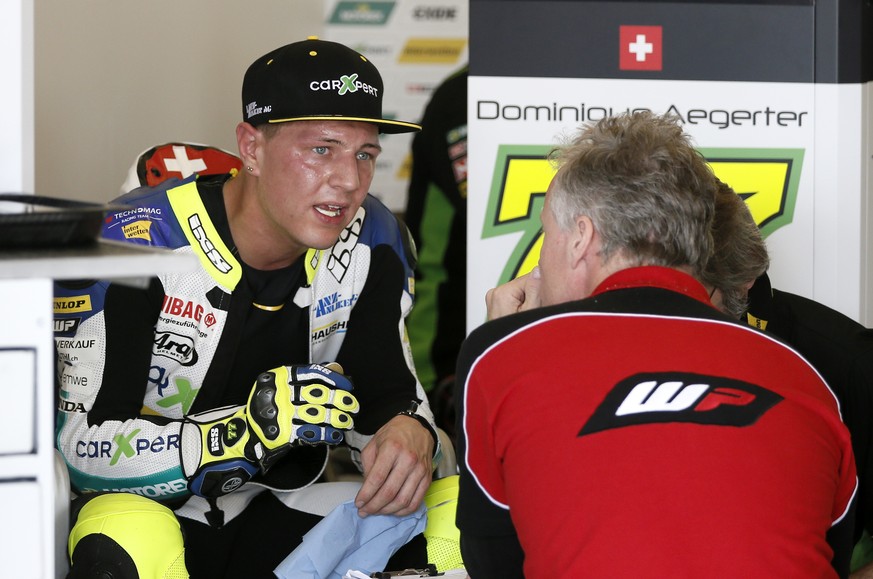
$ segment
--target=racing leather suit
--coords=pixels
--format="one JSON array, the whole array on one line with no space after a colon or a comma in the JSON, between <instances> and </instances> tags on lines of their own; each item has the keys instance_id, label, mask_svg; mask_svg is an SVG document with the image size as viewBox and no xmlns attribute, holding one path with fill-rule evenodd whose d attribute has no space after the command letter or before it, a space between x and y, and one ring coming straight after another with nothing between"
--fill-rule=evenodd
<instances>
[{"instance_id":1,"label":"racing leather suit","mask_svg":"<svg viewBox=\"0 0 873 579\"><path fill-rule=\"evenodd\" d=\"M182 453L188 451L180 432L186 414L244 402L257 375L232 383L234 361L276 346L268 343L273 338L244 332L254 299L247 280L247 266L237 260L220 193L227 176L168 181L158 187L136 189L114 202L125 207L109 215L104 226L103 239L196 255L200 268L188 274L159 274L145 291L126 288L116 282L97 281L57 284L54 307L59 389L57 444L67 463L73 488L78 492L108 490L132 492L178 506L190 496L181 464ZM278 345L279 356L308 356L308 362L340 361L355 383L355 394L362 406L354 430L345 436L355 459L372 433L398 413L409 410L434 433L433 419L423 390L414 373L403 323L414 301L411 285L414 254L395 218L376 198L368 196L335 245L327 250L310 250L297 264L299 282L292 289L281 313L289 315L299 347ZM312 484L324 469L329 451L323 446L298 446L266 476L259 475L236 492L218 500L226 518L235 516L262 489L291 490ZM192 496L183 515L203 520L197 513L206 509L206 500ZM302 363L301 359L286 358L269 362L275 365Z\"/></svg>"}]
</instances>

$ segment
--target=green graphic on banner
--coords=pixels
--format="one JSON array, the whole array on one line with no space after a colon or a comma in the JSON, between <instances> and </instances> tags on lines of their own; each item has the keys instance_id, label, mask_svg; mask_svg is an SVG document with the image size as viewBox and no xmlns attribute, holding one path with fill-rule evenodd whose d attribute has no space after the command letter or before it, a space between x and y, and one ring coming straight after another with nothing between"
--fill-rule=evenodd
<instances>
[{"instance_id":1,"label":"green graphic on banner","mask_svg":"<svg viewBox=\"0 0 873 579\"><path fill-rule=\"evenodd\" d=\"M395 5L395 2L371 2L341 1L337 5L330 17L329 24L350 25L382 26L386 24Z\"/></svg>"},{"instance_id":2,"label":"green graphic on banner","mask_svg":"<svg viewBox=\"0 0 873 579\"><path fill-rule=\"evenodd\" d=\"M556 169L547 158L553 145L500 145L498 150L482 235L483 239L510 234L521 233L521 237L514 248L498 282L503 283L529 272L537 264L542 243L542 234L539 216L544 204L545 193ZM765 237L792 221L804 155L804 149L730 148L701 148L700 152L704 155L718 177L733 188L745 201Z\"/></svg>"}]
</instances>

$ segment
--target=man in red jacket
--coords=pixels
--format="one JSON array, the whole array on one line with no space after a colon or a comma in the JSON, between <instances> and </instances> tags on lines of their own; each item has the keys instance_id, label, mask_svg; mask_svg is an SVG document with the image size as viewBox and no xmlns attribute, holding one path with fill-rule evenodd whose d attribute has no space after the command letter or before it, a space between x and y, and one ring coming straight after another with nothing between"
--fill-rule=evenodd
<instances>
[{"instance_id":1,"label":"man in red jacket","mask_svg":"<svg viewBox=\"0 0 873 579\"><path fill-rule=\"evenodd\" d=\"M820 372L839 400L841 414L851 436L859 483L855 518L854 541L861 540L864 532L873 529L873 460L870 449L870 416L873 405L873 331L835 310L813 300L773 288L766 272L769 262L765 242L746 204L729 186L722 184L717 201L713 232L716 249L702 276L703 284L711 289L713 304L733 318L745 320L751 325L786 342L804 357ZM869 561L869 553L865 557L864 549L869 541L868 535L853 555L853 569ZM873 565L868 565L854 577L870 577L873 573Z\"/></svg>"},{"instance_id":2,"label":"man in red jacket","mask_svg":"<svg viewBox=\"0 0 873 579\"><path fill-rule=\"evenodd\" d=\"M465 564L471 577L594 577L835 576L847 574L856 475L848 431L841 420L835 397L815 370L791 348L718 312L698 279L711 254L717 180L674 119L638 112L588 125L554 157L560 167L547 192L542 216L544 239L537 271L488 292L489 320L466 339L458 364L458 428L461 477L457 518Z\"/></svg>"}]
</instances>

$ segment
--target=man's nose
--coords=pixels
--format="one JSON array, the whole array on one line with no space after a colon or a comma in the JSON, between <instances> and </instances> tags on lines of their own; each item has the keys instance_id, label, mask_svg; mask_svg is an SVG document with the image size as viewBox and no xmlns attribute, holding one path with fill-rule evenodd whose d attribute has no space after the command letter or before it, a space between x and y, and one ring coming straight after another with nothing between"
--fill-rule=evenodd
<instances>
[{"instance_id":1,"label":"man's nose","mask_svg":"<svg viewBox=\"0 0 873 579\"><path fill-rule=\"evenodd\" d=\"M336 162L331 173L329 182L332 187L338 188L347 191L354 191L358 189L361 183L357 159L354 157L348 158L344 157Z\"/></svg>"}]
</instances>

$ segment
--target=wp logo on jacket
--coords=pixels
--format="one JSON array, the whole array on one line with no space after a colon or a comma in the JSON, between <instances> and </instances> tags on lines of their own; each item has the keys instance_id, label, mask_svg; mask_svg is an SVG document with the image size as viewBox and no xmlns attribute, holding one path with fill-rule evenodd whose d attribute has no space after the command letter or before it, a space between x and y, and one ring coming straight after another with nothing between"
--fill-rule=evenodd
<instances>
[{"instance_id":1,"label":"wp logo on jacket","mask_svg":"<svg viewBox=\"0 0 873 579\"><path fill-rule=\"evenodd\" d=\"M780 395L756 385L729 378L686 373L663 372L659 373L641 373L628 377L615 385L581 430L579 436L616 428L655 423L690 423L710 425L743 427L751 425L784 398Z\"/></svg>"}]
</instances>

